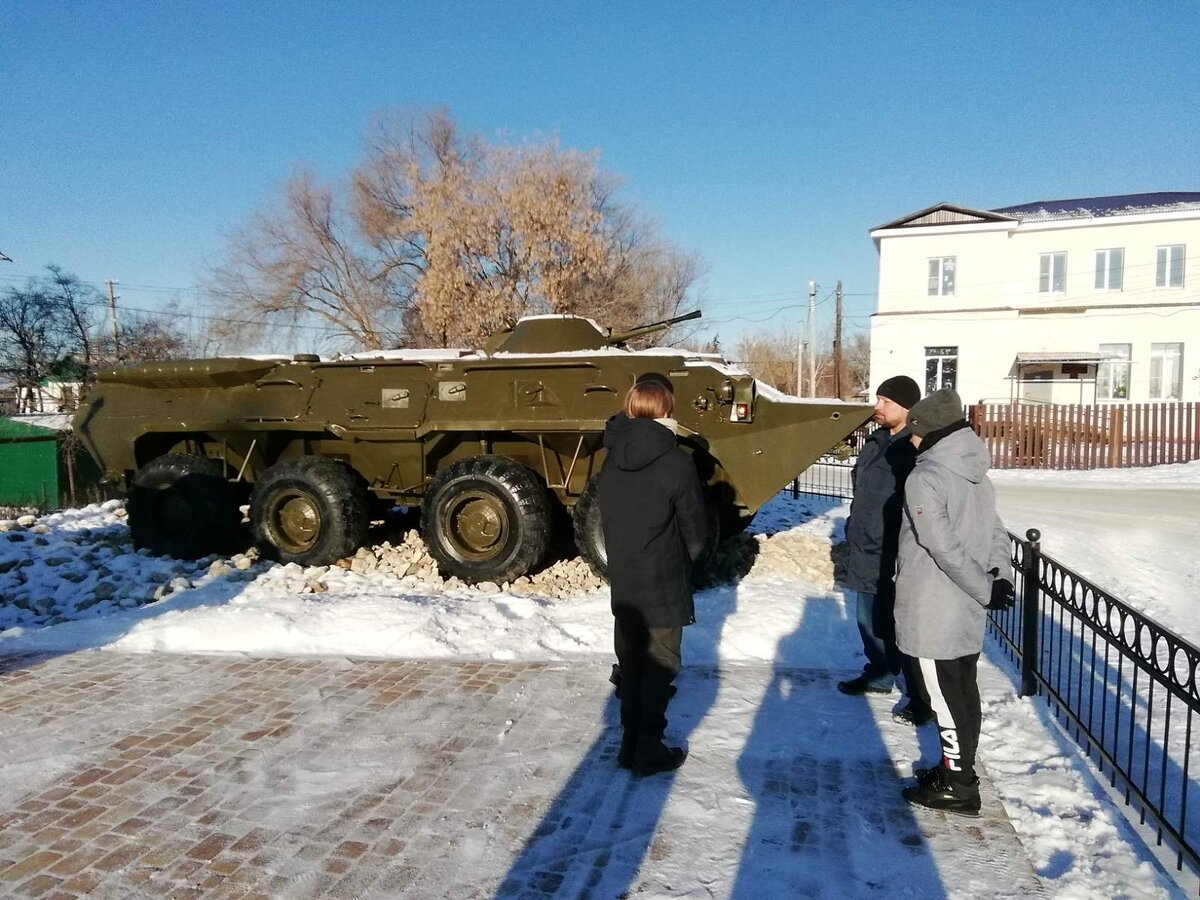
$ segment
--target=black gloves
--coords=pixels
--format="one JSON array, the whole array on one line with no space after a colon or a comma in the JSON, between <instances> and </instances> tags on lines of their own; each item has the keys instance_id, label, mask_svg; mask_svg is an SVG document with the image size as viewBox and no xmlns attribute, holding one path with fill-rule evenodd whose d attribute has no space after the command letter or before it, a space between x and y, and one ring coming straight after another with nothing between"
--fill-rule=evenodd
<instances>
[{"instance_id":1,"label":"black gloves","mask_svg":"<svg viewBox=\"0 0 1200 900\"><path fill-rule=\"evenodd\" d=\"M991 597L986 609L993 611L1004 611L1012 608L1015 601L1014 587L1011 581L1005 578L996 578L993 582L991 588Z\"/></svg>"}]
</instances>

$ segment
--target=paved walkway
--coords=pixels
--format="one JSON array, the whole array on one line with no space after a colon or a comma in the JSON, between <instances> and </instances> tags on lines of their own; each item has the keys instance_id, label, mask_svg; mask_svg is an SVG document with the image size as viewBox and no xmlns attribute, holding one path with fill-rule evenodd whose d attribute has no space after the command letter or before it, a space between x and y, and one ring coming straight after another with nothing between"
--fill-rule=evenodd
<instances>
[{"instance_id":1,"label":"paved walkway","mask_svg":"<svg viewBox=\"0 0 1200 900\"><path fill-rule=\"evenodd\" d=\"M694 749L678 774L637 780L616 768L616 711L602 665L225 658L84 652L45 659L0 659L0 895L60 898L494 897L681 895L728 897L837 896L1031 896L1042 890L993 792L985 785L985 816L972 822L908 808L897 792L922 744L937 738L890 722L886 701L837 700L829 673L759 669L685 670L670 729Z\"/></svg>"}]
</instances>

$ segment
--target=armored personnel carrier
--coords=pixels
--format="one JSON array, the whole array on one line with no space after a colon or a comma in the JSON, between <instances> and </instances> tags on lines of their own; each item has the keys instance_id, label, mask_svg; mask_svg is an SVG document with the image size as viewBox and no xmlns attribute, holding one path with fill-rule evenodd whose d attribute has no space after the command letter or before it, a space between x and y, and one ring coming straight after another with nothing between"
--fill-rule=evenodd
<instances>
[{"instance_id":1,"label":"armored personnel carrier","mask_svg":"<svg viewBox=\"0 0 1200 900\"><path fill-rule=\"evenodd\" d=\"M581 316L525 317L477 350L379 351L332 358L229 358L149 363L99 373L75 419L74 429L109 478L124 483L132 539L137 547L183 558L233 551L244 537L240 507L248 503L252 538L264 553L281 561L320 566L354 553L367 539L369 523L393 506L420 506L422 535L443 573L468 581L511 581L541 563L555 531L571 528L582 555L602 575L605 561L593 480L603 460L602 434L606 420L621 408L626 390L644 373L660 372L674 383L681 444L693 454L723 536L740 531L763 504L818 457L869 418L869 405L797 398L778 393L717 356L672 349L630 350L625 343L701 315L697 313L617 333Z\"/></svg>"}]
</instances>

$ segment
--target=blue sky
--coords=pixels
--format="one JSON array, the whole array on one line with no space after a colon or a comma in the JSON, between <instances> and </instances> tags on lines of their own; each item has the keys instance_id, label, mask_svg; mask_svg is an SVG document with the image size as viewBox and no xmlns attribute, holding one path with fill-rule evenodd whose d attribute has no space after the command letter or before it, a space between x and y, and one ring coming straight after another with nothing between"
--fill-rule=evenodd
<instances>
[{"instance_id":1,"label":"blue sky","mask_svg":"<svg viewBox=\"0 0 1200 900\"><path fill-rule=\"evenodd\" d=\"M841 278L847 292L847 325L865 327L874 305L876 254L867 232L873 226L942 200L987 208L1045 199L1200 187L1200 2L911 3L425 2L0 2L0 249L15 261L0 264L0 286L56 262L89 282L117 278L124 305L155 309L175 295L198 310L204 262L220 259L224 236L274 197L296 165L311 165L324 179L343 177L360 157L362 136L377 110L446 106L465 129L495 139L554 134L565 147L599 151L602 167L625 178L619 196L656 216L666 236L703 256L708 272L699 286L708 325L727 345L742 331L799 323L809 277L819 282L823 299Z\"/></svg>"}]
</instances>

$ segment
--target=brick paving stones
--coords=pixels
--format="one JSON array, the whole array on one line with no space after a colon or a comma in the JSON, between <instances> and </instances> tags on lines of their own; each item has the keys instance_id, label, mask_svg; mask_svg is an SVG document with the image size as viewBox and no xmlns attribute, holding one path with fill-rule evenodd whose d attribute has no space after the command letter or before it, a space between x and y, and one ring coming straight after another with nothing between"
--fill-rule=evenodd
<instances>
[{"instance_id":1,"label":"brick paving stones","mask_svg":"<svg viewBox=\"0 0 1200 900\"><path fill-rule=\"evenodd\" d=\"M994 794L985 790L986 815L970 823L907 808L892 759L913 758L919 736L864 703L813 703L832 694L832 674L764 669L684 670L671 732L687 737L693 756L676 775L637 780L614 766L619 733L605 663L527 663L234 658L86 652L46 658L0 657L0 895L65 898L506 897L704 894L727 896L819 895L838 884L842 896L892 890L966 897L986 886L988 896L1036 894L1042 890ZM699 841L722 848L713 858L697 859L691 848Z\"/></svg>"}]
</instances>

